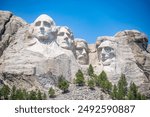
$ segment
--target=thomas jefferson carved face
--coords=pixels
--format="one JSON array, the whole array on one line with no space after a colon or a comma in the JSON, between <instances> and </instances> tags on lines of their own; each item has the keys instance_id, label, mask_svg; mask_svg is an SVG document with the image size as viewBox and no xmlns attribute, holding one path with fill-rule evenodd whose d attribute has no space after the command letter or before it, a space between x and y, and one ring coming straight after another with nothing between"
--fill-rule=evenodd
<instances>
[{"instance_id":1,"label":"thomas jefferson carved face","mask_svg":"<svg viewBox=\"0 0 150 117\"><path fill-rule=\"evenodd\" d=\"M47 15L43 14L44 15L41 15L35 20L33 24L34 28L34 32L33 32L35 37L39 39L40 40L44 40L50 39L54 38L50 36L52 36L51 33L53 29L53 28L55 25L55 24L52 18Z\"/></svg>"},{"instance_id":2,"label":"thomas jefferson carved face","mask_svg":"<svg viewBox=\"0 0 150 117\"><path fill-rule=\"evenodd\" d=\"M106 66L108 66L114 61L115 57L115 50L114 50L112 45L113 45L111 41L107 40L103 40L105 41L102 41L100 45L98 47L98 56L99 60L101 60L103 65Z\"/></svg>"},{"instance_id":3,"label":"thomas jefferson carved face","mask_svg":"<svg viewBox=\"0 0 150 117\"><path fill-rule=\"evenodd\" d=\"M76 40L75 44L76 42L75 46L76 44L76 55L78 63L83 64L83 65L88 64L88 58L89 60L88 53L88 46L86 42L81 40Z\"/></svg>"},{"instance_id":4,"label":"thomas jefferson carved face","mask_svg":"<svg viewBox=\"0 0 150 117\"><path fill-rule=\"evenodd\" d=\"M73 44L74 40L73 39L73 35L71 31L70 31L68 27L59 27L57 37L57 42L62 48L71 50L73 48Z\"/></svg>"}]
</instances>

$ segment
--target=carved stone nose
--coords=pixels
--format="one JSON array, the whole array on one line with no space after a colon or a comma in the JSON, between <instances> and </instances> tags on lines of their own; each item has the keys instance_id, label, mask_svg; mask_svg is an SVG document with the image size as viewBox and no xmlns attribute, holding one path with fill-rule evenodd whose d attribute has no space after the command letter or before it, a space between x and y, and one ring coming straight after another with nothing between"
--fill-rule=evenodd
<instances>
[{"instance_id":1,"label":"carved stone nose","mask_svg":"<svg viewBox=\"0 0 150 117\"><path fill-rule=\"evenodd\" d=\"M66 37L63 39L67 41L68 39L68 37Z\"/></svg>"},{"instance_id":2,"label":"carved stone nose","mask_svg":"<svg viewBox=\"0 0 150 117\"><path fill-rule=\"evenodd\" d=\"M106 55L102 53L101 55L103 59L105 56Z\"/></svg>"},{"instance_id":3,"label":"carved stone nose","mask_svg":"<svg viewBox=\"0 0 150 117\"><path fill-rule=\"evenodd\" d=\"M44 30L44 27L42 26L41 25L40 30Z\"/></svg>"},{"instance_id":4,"label":"carved stone nose","mask_svg":"<svg viewBox=\"0 0 150 117\"><path fill-rule=\"evenodd\" d=\"M44 30L44 26L43 22L41 22L40 29L43 30Z\"/></svg>"},{"instance_id":5,"label":"carved stone nose","mask_svg":"<svg viewBox=\"0 0 150 117\"><path fill-rule=\"evenodd\" d=\"M82 55L86 55L86 53L85 49L83 49L82 54Z\"/></svg>"},{"instance_id":6,"label":"carved stone nose","mask_svg":"<svg viewBox=\"0 0 150 117\"><path fill-rule=\"evenodd\" d=\"M68 35L67 37L66 33L64 33L64 39L67 40L68 40Z\"/></svg>"},{"instance_id":7,"label":"carved stone nose","mask_svg":"<svg viewBox=\"0 0 150 117\"><path fill-rule=\"evenodd\" d=\"M104 54L105 52L104 48L103 47L101 53Z\"/></svg>"}]
</instances>

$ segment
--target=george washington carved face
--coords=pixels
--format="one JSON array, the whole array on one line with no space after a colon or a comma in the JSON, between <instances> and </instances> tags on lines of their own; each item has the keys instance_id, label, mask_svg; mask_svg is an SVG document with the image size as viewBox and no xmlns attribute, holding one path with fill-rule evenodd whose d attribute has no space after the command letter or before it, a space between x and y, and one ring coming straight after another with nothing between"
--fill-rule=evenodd
<instances>
[{"instance_id":1,"label":"george washington carved face","mask_svg":"<svg viewBox=\"0 0 150 117\"><path fill-rule=\"evenodd\" d=\"M33 24L34 30L34 32L33 33L36 38L40 40L48 40L49 38L50 42L52 38L53 40L53 35L51 34L53 31L53 27L54 29L55 24L52 18L47 15L43 14L41 15L35 20Z\"/></svg>"}]
</instances>

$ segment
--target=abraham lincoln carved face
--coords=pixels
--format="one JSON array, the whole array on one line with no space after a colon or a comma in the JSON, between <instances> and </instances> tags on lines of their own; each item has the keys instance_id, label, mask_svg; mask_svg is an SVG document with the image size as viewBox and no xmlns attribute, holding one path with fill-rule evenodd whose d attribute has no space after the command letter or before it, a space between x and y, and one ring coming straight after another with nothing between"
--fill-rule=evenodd
<instances>
[{"instance_id":1,"label":"abraham lincoln carved face","mask_svg":"<svg viewBox=\"0 0 150 117\"><path fill-rule=\"evenodd\" d=\"M115 57L115 51L113 45L114 45L112 41L108 39L103 38L105 39L101 38L97 41L99 41L99 46L98 44L97 49L99 61L102 61L100 62L104 65L102 66L108 66L114 61Z\"/></svg>"}]
</instances>

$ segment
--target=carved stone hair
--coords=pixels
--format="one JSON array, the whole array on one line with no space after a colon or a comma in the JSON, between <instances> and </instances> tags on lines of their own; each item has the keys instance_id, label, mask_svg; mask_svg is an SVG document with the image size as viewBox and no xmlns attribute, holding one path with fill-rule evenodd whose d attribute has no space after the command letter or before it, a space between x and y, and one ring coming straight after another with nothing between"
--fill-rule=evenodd
<instances>
[{"instance_id":1,"label":"carved stone hair","mask_svg":"<svg viewBox=\"0 0 150 117\"><path fill-rule=\"evenodd\" d=\"M59 32L61 28L65 28L70 34L71 39L74 39L73 32L66 26L57 26L57 28L58 32Z\"/></svg>"}]
</instances>

